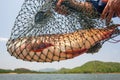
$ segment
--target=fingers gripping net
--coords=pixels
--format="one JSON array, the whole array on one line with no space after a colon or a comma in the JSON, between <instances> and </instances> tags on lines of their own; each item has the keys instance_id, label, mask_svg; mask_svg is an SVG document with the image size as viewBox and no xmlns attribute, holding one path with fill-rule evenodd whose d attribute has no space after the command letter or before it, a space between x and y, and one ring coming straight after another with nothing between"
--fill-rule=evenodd
<instances>
[{"instance_id":1,"label":"fingers gripping net","mask_svg":"<svg viewBox=\"0 0 120 80\"><path fill-rule=\"evenodd\" d=\"M88 12L89 9L87 9L83 6L82 5L81 10L79 5L79 10L78 10L76 5L75 7L71 4L70 0L66 0L60 7L61 8L56 7L57 1L59 0L25 0L19 13L17 17L16 18L14 26L9 40L7 43L7 47L8 51L11 55L21 59L29 61L44 62L48 62L64 60L72 58L77 56L85 52L97 52L98 50L101 46L101 40L105 39L104 37L106 30L100 29L92 29L95 28L102 28L103 25L106 25L103 22L98 19L97 18L99 14L94 9L93 12ZM94 46L99 47L90 51L88 50ZM110 32L109 29L108 32Z\"/></svg>"}]
</instances>

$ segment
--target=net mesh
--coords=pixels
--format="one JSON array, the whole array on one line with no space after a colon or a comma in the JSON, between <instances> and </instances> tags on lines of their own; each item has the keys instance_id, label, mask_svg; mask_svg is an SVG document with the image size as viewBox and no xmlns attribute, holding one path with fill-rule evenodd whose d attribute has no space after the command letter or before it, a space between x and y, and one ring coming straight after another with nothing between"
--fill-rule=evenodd
<instances>
[{"instance_id":1,"label":"net mesh","mask_svg":"<svg viewBox=\"0 0 120 80\"><path fill-rule=\"evenodd\" d=\"M63 60L70 59L79 55L86 52L90 53L94 53L98 51L101 48L102 44L101 40L104 41L110 37L110 32L113 30L103 29L102 29L106 24L105 22L100 20L99 18L99 14L93 6L92 5L92 9L87 8L85 4L84 3L84 6L79 5L84 2L88 2L89 4L89 1L81 0L76 0L76 2L80 4L73 4L74 0L66 0L62 3L60 7L56 7L58 0L25 0L17 17L16 18L11 34L9 41L7 43L7 48L9 53L17 58L29 61L46 62L58 61ZM109 33L108 37L105 35Z\"/></svg>"}]
</instances>

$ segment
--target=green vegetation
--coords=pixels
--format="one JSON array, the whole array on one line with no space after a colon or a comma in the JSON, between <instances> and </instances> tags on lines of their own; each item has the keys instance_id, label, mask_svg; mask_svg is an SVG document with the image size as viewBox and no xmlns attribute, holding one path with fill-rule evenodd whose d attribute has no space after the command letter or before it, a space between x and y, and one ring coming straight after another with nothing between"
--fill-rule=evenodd
<instances>
[{"instance_id":1,"label":"green vegetation","mask_svg":"<svg viewBox=\"0 0 120 80\"><path fill-rule=\"evenodd\" d=\"M18 74L23 73L38 73L41 74L39 73L43 74L44 73L44 74L48 73L46 74L50 73L48 74L56 73L60 74L59 73L61 74L72 73L120 73L120 63L111 62L107 62L95 61L90 61L92 62L88 62L83 65L82 66L71 69L62 68L59 70L54 72L43 72L35 71L23 68L18 68L14 70L10 70L0 69L0 73L20 73Z\"/></svg>"},{"instance_id":2,"label":"green vegetation","mask_svg":"<svg viewBox=\"0 0 120 80\"><path fill-rule=\"evenodd\" d=\"M120 63L110 62L106 62L96 61L92 61L87 63L86 63L83 65L82 66L71 69L62 69L57 72L59 73L120 73Z\"/></svg>"},{"instance_id":3,"label":"green vegetation","mask_svg":"<svg viewBox=\"0 0 120 80\"><path fill-rule=\"evenodd\" d=\"M33 71L28 69L22 68L18 68L16 69L12 72L17 73L37 73L37 71Z\"/></svg>"},{"instance_id":4,"label":"green vegetation","mask_svg":"<svg viewBox=\"0 0 120 80\"><path fill-rule=\"evenodd\" d=\"M11 70L0 69L0 73L9 73L13 71Z\"/></svg>"},{"instance_id":5,"label":"green vegetation","mask_svg":"<svg viewBox=\"0 0 120 80\"><path fill-rule=\"evenodd\" d=\"M23 68L18 68L14 70L10 70L0 69L0 73L19 73L17 74L24 73L41 73L43 72L39 72L27 69Z\"/></svg>"}]
</instances>

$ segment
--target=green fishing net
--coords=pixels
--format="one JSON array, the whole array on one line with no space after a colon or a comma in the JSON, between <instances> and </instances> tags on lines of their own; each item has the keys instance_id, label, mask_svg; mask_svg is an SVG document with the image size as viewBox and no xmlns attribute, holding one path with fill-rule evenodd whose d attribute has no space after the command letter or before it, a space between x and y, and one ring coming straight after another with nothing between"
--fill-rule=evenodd
<instances>
[{"instance_id":1,"label":"green fishing net","mask_svg":"<svg viewBox=\"0 0 120 80\"><path fill-rule=\"evenodd\" d=\"M73 7L75 6L71 5L70 1L67 1L63 2L61 8L63 9L63 13L67 13L65 14L60 14L60 13L56 11L56 5L58 0L25 0L17 17L16 18L11 34L10 38L7 43L7 49L9 53L17 58L29 61L44 62L48 62L64 60L72 58L77 56L85 52L92 53L98 52L102 45L102 42L96 42L95 41L93 37L92 42L88 39L87 38L86 36L84 39L84 33L87 34L88 34L86 30L91 31L89 30L92 28L99 29L102 28L107 24L99 18L99 14L93 6L93 11L90 10L85 8L86 7L77 8L77 6ZM75 0L78 2L87 2L84 0ZM92 34L97 36L97 33L92 33ZM80 31L79 33L79 30L84 30L86 31ZM89 47L89 49L87 49L85 48ZM95 44L91 43L94 42L96 43L94 43ZM99 34L99 30L98 29L98 31ZM80 44L79 42L80 40Z\"/></svg>"}]
</instances>

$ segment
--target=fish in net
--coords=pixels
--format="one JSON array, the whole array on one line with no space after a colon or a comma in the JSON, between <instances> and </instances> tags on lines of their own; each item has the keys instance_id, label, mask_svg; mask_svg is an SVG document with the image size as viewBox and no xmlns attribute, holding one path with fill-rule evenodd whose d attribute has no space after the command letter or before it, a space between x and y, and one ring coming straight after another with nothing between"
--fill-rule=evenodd
<instances>
[{"instance_id":1,"label":"fish in net","mask_svg":"<svg viewBox=\"0 0 120 80\"><path fill-rule=\"evenodd\" d=\"M98 52L104 42L109 39L115 36L119 35L120 30L116 27L120 25L114 25L106 27L103 27L107 25L106 24L105 22L100 20L99 17L100 15L92 5L91 4L92 9L87 8L85 4L81 6L82 3L87 1L80 1L80 0L74 3L75 0L66 0L59 5L56 4L58 4L60 0L25 0L17 17L16 18L11 34L10 38L7 43L7 49L9 53L19 59L21 59L27 61L46 62L50 62L64 60L73 58L80 55L84 53L93 53ZM89 3L89 1L86 2Z\"/></svg>"}]
</instances>

